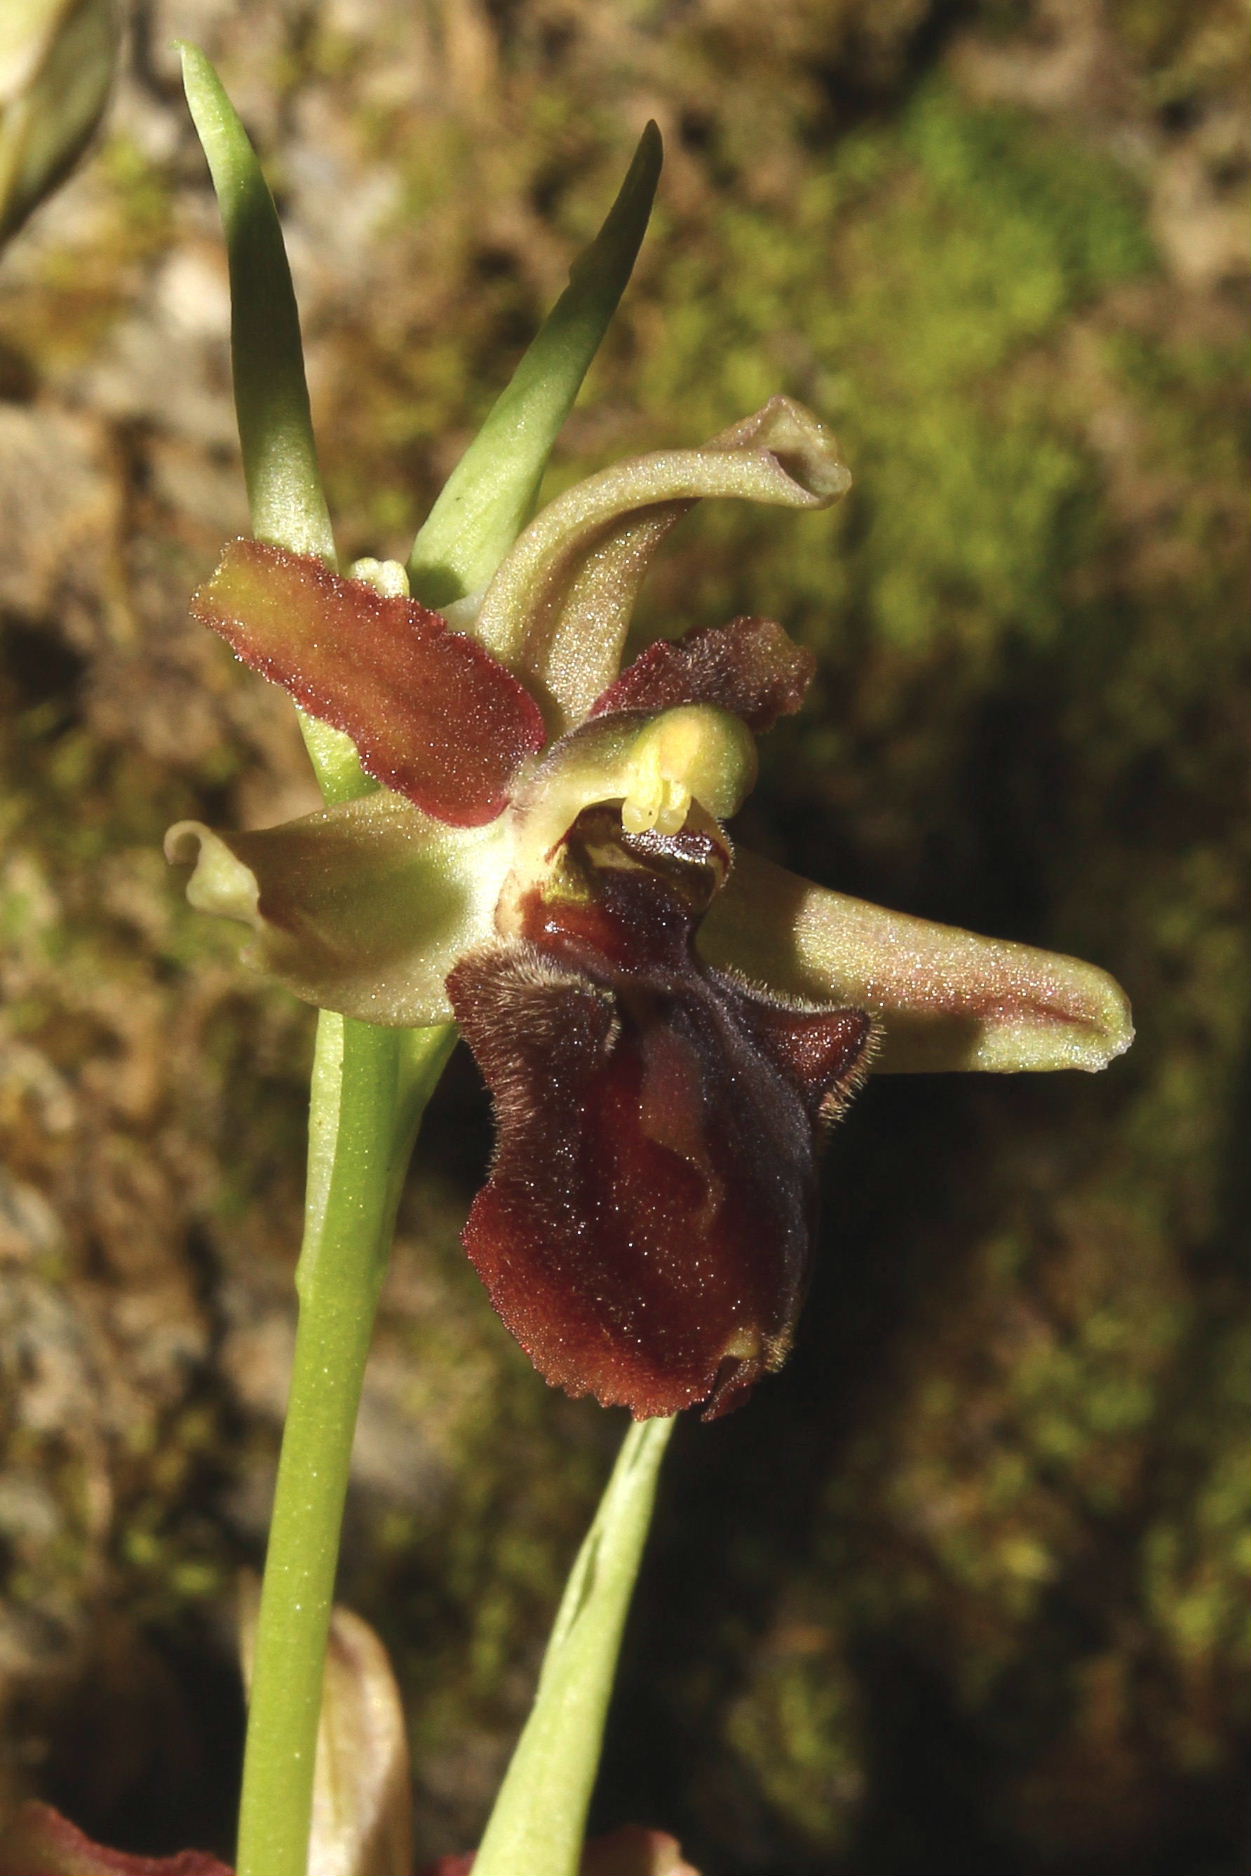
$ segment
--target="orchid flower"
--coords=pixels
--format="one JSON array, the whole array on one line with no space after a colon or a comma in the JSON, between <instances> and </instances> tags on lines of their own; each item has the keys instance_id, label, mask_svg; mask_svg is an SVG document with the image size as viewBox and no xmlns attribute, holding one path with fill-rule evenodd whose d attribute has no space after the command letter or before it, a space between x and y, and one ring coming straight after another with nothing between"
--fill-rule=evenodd
<instances>
[{"instance_id":1,"label":"orchid flower","mask_svg":"<svg viewBox=\"0 0 1251 1876\"><path fill-rule=\"evenodd\" d=\"M411 599L400 567L362 562L343 580L315 558L238 540L193 601L193 614L306 709L351 737L378 791L268 831L226 835L183 821L167 837L168 857L193 863L190 902L253 927L252 960L309 1002L384 1026L458 1022L493 1094L498 1137L489 1180L471 1209L464 1242L501 1318L549 1381L650 1418L702 1403L706 1419L727 1411L787 1355L808 1280L818 1143L869 1070L1101 1068L1130 1043L1127 1000L1103 971L1064 956L981 937L847 899L734 848L724 826L756 779L754 737L800 706L816 662L773 622L749 617L654 644L620 670L633 603L657 546L694 500L725 495L806 510L830 506L851 484L832 435L798 403L779 397L700 448L644 455L592 476L547 506L520 535L483 593L438 615Z\"/></svg>"}]
</instances>

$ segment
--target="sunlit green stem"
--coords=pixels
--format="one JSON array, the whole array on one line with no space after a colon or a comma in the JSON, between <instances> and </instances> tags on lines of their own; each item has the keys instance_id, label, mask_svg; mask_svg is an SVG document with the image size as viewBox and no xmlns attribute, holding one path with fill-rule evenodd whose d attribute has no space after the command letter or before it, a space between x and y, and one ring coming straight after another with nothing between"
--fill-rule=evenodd
<instances>
[{"instance_id":1,"label":"sunlit green stem","mask_svg":"<svg viewBox=\"0 0 1251 1876\"><path fill-rule=\"evenodd\" d=\"M634 1425L628 1432L595 1519L571 1572L549 1644L532 1710L499 1793L474 1868L474 1876L575 1876L581 1863L586 1818L599 1761L603 1732L624 1626L652 1514L659 1469L675 1421L651 1420Z\"/></svg>"},{"instance_id":2,"label":"sunlit green stem","mask_svg":"<svg viewBox=\"0 0 1251 1876\"><path fill-rule=\"evenodd\" d=\"M322 1020L314 1085L329 1094L348 1126L337 1125L314 1100L313 1133L322 1132L326 1142L310 1167L309 1224L298 1272L299 1315L295 1355L258 1622L238 1848L241 1876L304 1876L318 1720L341 1521L355 1423L388 1234L386 1162L396 1083L396 1038L386 1032Z\"/></svg>"},{"instance_id":3,"label":"sunlit green stem","mask_svg":"<svg viewBox=\"0 0 1251 1876\"><path fill-rule=\"evenodd\" d=\"M256 1634L237 1852L238 1876L305 1876L325 1655L354 1434L377 1306L405 1172L424 1110L455 1041L453 1026L410 1032L383 1030L323 1012L319 1021L311 1091L305 1232L296 1279L299 1306L294 1360Z\"/></svg>"},{"instance_id":4,"label":"sunlit green stem","mask_svg":"<svg viewBox=\"0 0 1251 1876\"><path fill-rule=\"evenodd\" d=\"M408 1036L333 1017L321 1018L312 1092L306 1233L296 1280L300 1305L295 1354L257 1630L238 1848L239 1876L304 1876L325 1651L355 1424L403 1167L422 1111L447 1057L453 1032L433 1029Z\"/></svg>"}]
</instances>

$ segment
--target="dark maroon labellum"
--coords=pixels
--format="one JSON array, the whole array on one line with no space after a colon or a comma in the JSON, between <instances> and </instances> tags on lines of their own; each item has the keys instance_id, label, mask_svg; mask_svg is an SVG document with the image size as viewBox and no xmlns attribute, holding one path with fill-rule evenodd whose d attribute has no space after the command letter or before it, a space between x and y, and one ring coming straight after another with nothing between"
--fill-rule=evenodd
<instances>
[{"instance_id":1,"label":"dark maroon labellum","mask_svg":"<svg viewBox=\"0 0 1251 1876\"><path fill-rule=\"evenodd\" d=\"M675 836L624 834L615 807L584 811L569 834L549 879L529 892L520 908L521 936L465 957L447 981L453 1007L495 1099L499 1140L489 1183L473 1205L464 1240L502 1318L549 1381L648 1418L703 1402L709 1419L741 1402L761 1373L785 1360L806 1285L816 1188L815 1147L821 1124L839 1112L865 1073L874 1027L864 1011L788 1006L699 961L692 944L698 922L724 878L728 852L717 835L690 828Z\"/></svg>"}]
</instances>

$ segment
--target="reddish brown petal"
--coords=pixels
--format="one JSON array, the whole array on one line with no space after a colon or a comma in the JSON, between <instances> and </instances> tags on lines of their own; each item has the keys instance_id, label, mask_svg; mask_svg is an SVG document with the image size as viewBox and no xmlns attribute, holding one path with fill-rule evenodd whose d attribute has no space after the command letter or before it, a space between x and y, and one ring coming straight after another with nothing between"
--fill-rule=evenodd
<instances>
[{"instance_id":1,"label":"reddish brown petal","mask_svg":"<svg viewBox=\"0 0 1251 1876\"><path fill-rule=\"evenodd\" d=\"M798 711L817 667L813 654L793 642L779 624L763 618L741 617L726 626L694 630L675 641L655 641L595 701L590 716L629 710L657 711L691 703L713 704L738 716L757 734L771 728L780 716Z\"/></svg>"},{"instance_id":2,"label":"reddish brown petal","mask_svg":"<svg viewBox=\"0 0 1251 1876\"><path fill-rule=\"evenodd\" d=\"M367 772L439 819L457 826L481 825L499 815L507 803L510 782L522 758L543 746L545 731L539 708L522 685L475 640L450 630L442 618L410 599L385 596L364 582L339 578L318 559L254 541L230 542L215 575L192 599L192 616L221 635L247 664L286 688L301 707L352 737Z\"/></svg>"},{"instance_id":3,"label":"reddish brown petal","mask_svg":"<svg viewBox=\"0 0 1251 1876\"><path fill-rule=\"evenodd\" d=\"M109 1849L93 1842L49 1805L30 1802L22 1805L0 1837L0 1876L233 1876L229 1868L208 1854L187 1850L171 1857L151 1858Z\"/></svg>"},{"instance_id":4,"label":"reddish brown petal","mask_svg":"<svg viewBox=\"0 0 1251 1876\"><path fill-rule=\"evenodd\" d=\"M611 810L591 810L580 818L557 890L532 894L520 940L483 948L462 961L447 982L453 1007L495 1099L499 1142L489 1182L472 1209L464 1241L504 1321L549 1381L648 1418L704 1402L711 1418L742 1400L760 1374L785 1360L805 1288L815 1189L815 1117L857 1086L868 1056L873 1025L860 1011L791 1009L695 963L690 944L709 869L698 865L690 887L652 837L617 835L615 860L609 855Z\"/></svg>"}]
</instances>

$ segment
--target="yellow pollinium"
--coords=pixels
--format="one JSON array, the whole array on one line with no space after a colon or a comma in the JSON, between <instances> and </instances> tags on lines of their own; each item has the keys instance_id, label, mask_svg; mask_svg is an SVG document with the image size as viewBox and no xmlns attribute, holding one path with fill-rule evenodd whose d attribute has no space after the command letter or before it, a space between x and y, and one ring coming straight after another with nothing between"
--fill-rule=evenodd
<instances>
[{"instance_id":1,"label":"yellow pollinium","mask_svg":"<svg viewBox=\"0 0 1251 1876\"><path fill-rule=\"evenodd\" d=\"M682 829L694 800L721 821L734 813L754 784L757 769L754 739L740 718L711 705L685 705L663 712L632 741L623 765L622 827L631 835L654 830L665 836Z\"/></svg>"}]
</instances>

